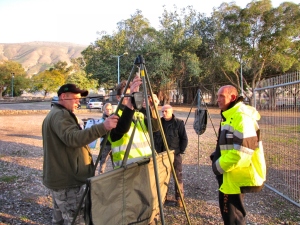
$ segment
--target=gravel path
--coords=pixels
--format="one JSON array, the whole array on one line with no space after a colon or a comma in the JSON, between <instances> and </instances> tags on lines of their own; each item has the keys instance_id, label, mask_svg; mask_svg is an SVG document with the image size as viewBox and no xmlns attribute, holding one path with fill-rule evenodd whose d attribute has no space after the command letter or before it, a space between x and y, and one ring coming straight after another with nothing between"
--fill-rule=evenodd
<instances>
[{"instance_id":1,"label":"gravel path","mask_svg":"<svg viewBox=\"0 0 300 225\"><path fill-rule=\"evenodd\" d=\"M7 115L0 114L0 218L0 224L51 224L51 199L47 190L42 184L41 180L42 172L42 161L43 157L42 148L41 125L47 111L43 112L41 111L33 114ZM218 207L217 198L217 183L211 170L209 155L213 151L216 139L214 130L212 124L209 122L206 132L198 138L192 127L193 117L192 113L187 121L186 127L189 139L189 144L184 159L184 171L185 201L191 224L209 224L213 225L222 224ZM247 194L245 199L248 216L248 224L285 224L300 225L300 209L287 201L265 187L259 194ZM164 206L164 214L165 224L179 225L184 224L188 224L184 210L171 206ZM79 110L76 115L79 119L94 118L99 118L102 114L98 112L90 112L86 110ZM175 109L175 115L186 121L190 108L179 107ZM214 126L217 126L219 119L218 110L209 110ZM93 152L95 159L98 156L99 148L95 148ZM168 198L173 198L172 187L170 191ZM3 110L1 103L0 105L0 111ZM173 188L173 179L170 184Z\"/></svg>"}]
</instances>

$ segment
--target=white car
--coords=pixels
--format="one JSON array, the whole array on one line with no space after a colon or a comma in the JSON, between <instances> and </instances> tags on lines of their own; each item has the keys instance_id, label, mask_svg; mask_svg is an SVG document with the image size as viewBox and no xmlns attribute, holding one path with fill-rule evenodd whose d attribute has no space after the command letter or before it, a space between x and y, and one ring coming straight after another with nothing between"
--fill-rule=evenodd
<instances>
[{"instance_id":1,"label":"white car","mask_svg":"<svg viewBox=\"0 0 300 225\"><path fill-rule=\"evenodd\" d=\"M87 109L100 109L102 112L103 104L103 103L100 99L96 98L91 98L87 104Z\"/></svg>"}]
</instances>

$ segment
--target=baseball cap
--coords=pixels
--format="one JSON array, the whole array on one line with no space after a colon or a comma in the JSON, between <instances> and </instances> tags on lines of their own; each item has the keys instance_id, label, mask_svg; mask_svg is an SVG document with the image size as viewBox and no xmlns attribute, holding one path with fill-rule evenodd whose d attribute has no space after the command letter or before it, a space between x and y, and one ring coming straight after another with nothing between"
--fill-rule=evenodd
<instances>
[{"instance_id":1,"label":"baseball cap","mask_svg":"<svg viewBox=\"0 0 300 225\"><path fill-rule=\"evenodd\" d=\"M59 97L62 93L66 93L69 92L77 94L79 93L84 97L88 95L88 91L86 90L82 90L79 88L74 84L66 84L62 85L59 89L57 93Z\"/></svg>"}]
</instances>

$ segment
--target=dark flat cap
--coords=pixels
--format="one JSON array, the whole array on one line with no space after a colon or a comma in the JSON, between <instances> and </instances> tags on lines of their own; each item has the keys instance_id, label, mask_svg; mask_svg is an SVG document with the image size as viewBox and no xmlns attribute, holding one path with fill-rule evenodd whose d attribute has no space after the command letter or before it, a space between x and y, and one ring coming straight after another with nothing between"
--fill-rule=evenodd
<instances>
[{"instance_id":1,"label":"dark flat cap","mask_svg":"<svg viewBox=\"0 0 300 225\"><path fill-rule=\"evenodd\" d=\"M74 84L66 84L62 85L59 89L57 93L59 97L62 93L66 93L69 92L77 94L80 93L82 97L84 97L88 95L88 91L86 90L82 90L79 88Z\"/></svg>"}]
</instances>

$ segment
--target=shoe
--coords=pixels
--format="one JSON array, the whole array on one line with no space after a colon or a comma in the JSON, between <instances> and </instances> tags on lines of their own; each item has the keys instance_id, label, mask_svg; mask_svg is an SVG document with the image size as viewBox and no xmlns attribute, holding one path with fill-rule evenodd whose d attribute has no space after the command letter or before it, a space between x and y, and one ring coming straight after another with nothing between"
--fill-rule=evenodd
<instances>
[{"instance_id":1,"label":"shoe","mask_svg":"<svg viewBox=\"0 0 300 225\"><path fill-rule=\"evenodd\" d=\"M176 202L173 200L174 201L170 200L166 200L164 203L164 206L172 206L172 207L176 206Z\"/></svg>"},{"instance_id":2,"label":"shoe","mask_svg":"<svg viewBox=\"0 0 300 225\"><path fill-rule=\"evenodd\" d=\"M183 204L181 200L179 200L181 199L177 200L177 207L182 208L183 208Z\"/></svg>"}]
</instances>

